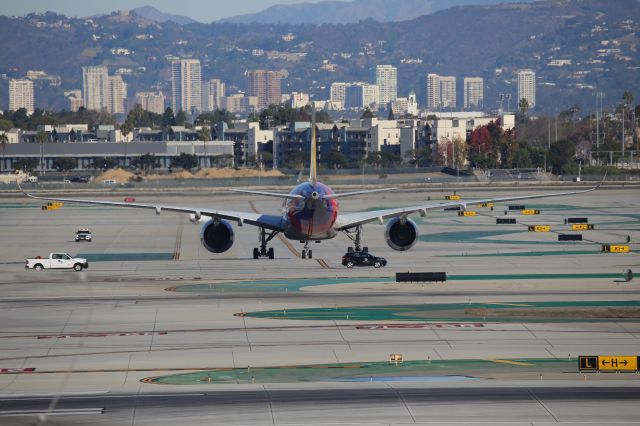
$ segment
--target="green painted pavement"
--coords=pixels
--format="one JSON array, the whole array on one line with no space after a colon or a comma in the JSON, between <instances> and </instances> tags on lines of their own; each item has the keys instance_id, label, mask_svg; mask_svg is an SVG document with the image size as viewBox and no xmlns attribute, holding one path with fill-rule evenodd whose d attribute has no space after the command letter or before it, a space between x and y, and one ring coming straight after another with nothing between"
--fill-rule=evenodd
<instances>
[{"instance_id":1,"label":"green painted pavement","mask_svg":"<svg viewBox=\"0 0 640 426\"><path fill-rule=\"evenodd\" d=\"M348 277L300 279L255 280L201 284L191 284L175 287L170 290L178 292L194 292L198 293L219 292L296 292L305 287L338 284L375 283L386 283L395 282L395 275L386 277ZM457 281L502 280L534 279L541 280L574 279L621 279L625 277L620 273L557 273L555 274L504 274L448 275L446 280Z\"/></svg>"},{"instance_id":2,"label":"green painted pavement","mask_svg":"<svg viewBox=\"0 0 640 426\"><path fill-rule=\"evenodd\" d=\"M578 367L576 358L568 359L543 359L502 359L493 361L480 359L417 361L406 361L398 365L381 362L302 365L293 366L208 369L196 372L162 376L142 379L146 383L177 385L251 383L282 383L336 381L363 378L400 377L422 377L426 378L439 377L445 378L450 375L484 376L502 372L536 372L554 370L560 372L569 370L577 371Z\"/></svg>"},{"instance_id":3,"label":"green painted pavement","mask_svg":"<svg viewBox=\"0 0 640 426\"><path fill-rule=\"evenodd\" d=\"M509 317L493 316L489 310L512 309L524 309L528 311L544 308L635 308L640 307L640 300L624 300L622 301L570 301L516 302L470 303L422 304L353 307L286 309L254 312L238 314L249 317L300 320L339 320L362 321L388 321L392 320L421 321L507 322L615 322L638 321L638 319L604 318L570 318L555 316L543 317L518 316ZM468 309L476 310L480 309L487 310L485 316L479 317L464 313Z\"/></svg>"},{"instance_id":4,"label":"green painted pavement","mask_svg":"<svg viewBox=\"0 0 640 426\"><path fill-rule=\"evenodd\" d=\"M173 253L87 253L85 254L79 254L75 257L85 258L90 262L99 262L122 261L148 261L173 260Z\"/></svg>"}]
</instances>

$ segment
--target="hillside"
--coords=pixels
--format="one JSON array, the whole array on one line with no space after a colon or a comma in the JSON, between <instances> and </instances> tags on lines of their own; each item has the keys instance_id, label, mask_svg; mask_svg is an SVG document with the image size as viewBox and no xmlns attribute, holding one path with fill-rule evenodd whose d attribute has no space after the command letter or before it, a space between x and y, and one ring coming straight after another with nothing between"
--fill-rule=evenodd
<instances>
[{"instance_id":1,"label":"hillside","mask_svg":"<svg viewBox=\"0 0 640 426\"><path fill-rule=\"evenodd\" d=\"M460 6L399 23L367 20L356 23L325 25L198 23L179 25L170 21L161 23L129 14L116 14L90 19L75 19L53 14L34 15L18 18L0 16L0 37L4 42L0 55L0 72L8 77L23 76L27 70L43 70L62 77L62 86L49 86L43 82L36 82L36 102L51 108L65 108L62 90L82 88L82 65L107 64L111 73L120 72L129 86L129 93L153 89L170 94L170 60L179 57L199 57L203 66L203 79L223 78L229 91L245 88L244 70L261 68L286 70L289 76L283 82L283 91L308 91L318 98L328 98L328 86L335 81L371 81L371 68L378 64L395 64L398 68L399 94L404 95L412 88L423 100L425 74L431 72L457 76L459 105L462 101L462 76L480 76L485 78L485 105L493 107L498 93L511 93L516 102L514 71L519 68L534 68L538 78L538 112L551 111L576 104L591 108L595 89L606 92L605 102L615 103L625 89L638 91L640 84L640 3L635 0L555 0L523 4L506 4L498 6ZM7 85L0 83L0 108L7 105ZM284 41L284 34L291 34L294 40ZM333 63L334 72L321 66Z\"/></svg>"}]
</instances>

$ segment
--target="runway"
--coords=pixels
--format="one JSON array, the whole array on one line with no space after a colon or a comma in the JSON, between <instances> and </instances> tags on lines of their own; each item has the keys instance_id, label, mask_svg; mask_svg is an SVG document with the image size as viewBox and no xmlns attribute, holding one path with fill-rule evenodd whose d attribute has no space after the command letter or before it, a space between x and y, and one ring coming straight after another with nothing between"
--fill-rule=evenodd
<instances>
[{"instance_id":1,"label":"runway","mask_svg":"<svg viewBox=\"0 0 640 426\"><path fill-rule=\"evenodd\" d=\"M354 387L309 389L282 389L273 386L255 387L236 391L137 393L60 396L48 420L48 424L81 425L85 424L108 425L131 424L131 418L138 424L174 425L188 418L191 425L228 424L369 424L373 425L406 424L468 424L470 419L482 418L482 424L611 424L638 424L637 409L640 393L638 388L619 386L577 387L569 386L477 387L473 386L425 388L394 384L389 384L383 387L366 384ZM31 425L29 417L34 413L47 413L53 401L52 397L4 397L0 397L0 420L16 425Z\"/></svg>"},{"instance_id":2,"label":"runway","mask_svg":"<svg viewBox=\"0 0 640 426\"><path fill-rule=\"evenodd\" d=\"M507 207L480 209L477 217L458 217L456 212L435 212L417 220L422 238L410 252L395 252L386 245L381 225L365 226L364 238L372 253L386 257L390 265L382 269L341 267L340 258L349 242L344 236L314 245L314 260L298 258L300 243L273 239L277 259L250 259L258 231L250 226L234 227L236 242L228 252L217 255L207 252L198 241L199 227L174 214L157 215L124 209L65 206L58 211L44 212L32 200L0 197L0 425L41 424L79 425L212 424L570 424L636 424L640 384L639 374L579 374L576 359L577 355L635 355L640 353L640 319L633 317L640 294L637 278L624 283L624 271L640 269L640 189L604 189L585 196L527 204L542 211L538 217L517 216L517 225L495 225ZM220 205L229 210L279 211L279 202L236 195L187 195L135 194L140 203L164 199L169 205ZM24 258L55 251L85 254L91 261L88 271L25 271ZM423 192L402 191L377 197L367 195L341 204L344 210L354 210L416 204L427 197ZM587 216L596 229L584 233L585 242L558 242L556 233L571 232L563 220L573 216ZM560 318L559 309L625 309L630 318L604 317L596 322L583 318ZM445 271L451 279L444 283L395 283L396 271ZM528 316L545 309L557 316L540 321L531 317L516 317L513 322L491 317L520 309ZM601 244L624 242L630 236L631 254L601 253ZM95 238L90 245L71 241L77 228L90 228ZM527 232L527 225L549 223L552 233ZM403 354L403 365L388 365L389 354ZM458 191L465 197L486 196L486 192ZM44 410L53 414L44 421L37 420ZM424 316L438 311L438 319ZM312 316L321 310L325 318Z\"/></svg>"}]
</instances>

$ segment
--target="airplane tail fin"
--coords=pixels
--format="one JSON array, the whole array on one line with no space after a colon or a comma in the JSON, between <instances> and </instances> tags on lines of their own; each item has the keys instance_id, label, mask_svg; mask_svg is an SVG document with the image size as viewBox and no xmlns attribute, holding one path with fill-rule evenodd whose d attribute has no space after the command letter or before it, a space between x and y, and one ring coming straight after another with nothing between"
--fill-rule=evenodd
<instances>
[{"instance_id":1,"label":"airplane tail fin","mask_svg":"<svg viewBox=\"0 0 640 426\"><path fill-rule=\"evenodd\" d=\"M309 180L312 185L315 185L317 181L317 172L316 153L317 153L316 136L315 108L312 105L312 112L311 135L310 172Z\"/></svg>"}]
</instances>

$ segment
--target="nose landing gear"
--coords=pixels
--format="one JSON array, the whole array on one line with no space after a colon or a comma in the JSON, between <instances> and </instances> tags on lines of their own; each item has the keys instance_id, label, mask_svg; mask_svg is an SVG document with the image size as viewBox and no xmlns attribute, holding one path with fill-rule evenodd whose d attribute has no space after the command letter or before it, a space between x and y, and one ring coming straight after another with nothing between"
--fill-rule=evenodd
<instances>
[{"instance_id":1,"label":"nose landing gear","mask_svg":"<svg viewBox=\"0 0 640 426\"><path fill-rule=\"evenodd\" d=\"M301 253L301 258L303 259L307 258L312 259L312 251L313 250L309 249L309 241L305 241L305 243L303 249Z\"/></svg>"}]
</instances>

